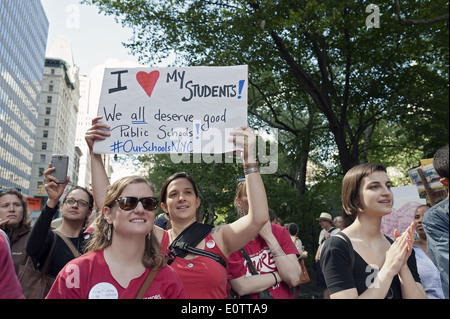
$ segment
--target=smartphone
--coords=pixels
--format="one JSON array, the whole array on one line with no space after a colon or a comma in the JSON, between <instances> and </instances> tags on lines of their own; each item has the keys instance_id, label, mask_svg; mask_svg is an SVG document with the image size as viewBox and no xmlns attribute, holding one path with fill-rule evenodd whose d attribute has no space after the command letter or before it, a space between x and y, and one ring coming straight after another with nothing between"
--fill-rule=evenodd
<instances>
[{"instance_id":1,"label":"smartphone","mask_svg":"<svg viewBox=\"0 0 450 319\"><path fill-rule=\"evenodd\" d=\"M68 169L69 158L67 155L55 154L52 156L51 165L53 167L57 169L51 173L51 175L58 179L58 184L63 184L66 182Z\"/></svg>"}]
</instances>

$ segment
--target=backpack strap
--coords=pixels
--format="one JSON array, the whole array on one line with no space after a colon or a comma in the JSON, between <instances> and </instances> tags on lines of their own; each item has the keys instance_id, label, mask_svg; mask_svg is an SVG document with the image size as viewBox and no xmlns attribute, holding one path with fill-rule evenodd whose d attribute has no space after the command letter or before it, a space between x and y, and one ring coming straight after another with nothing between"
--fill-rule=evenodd
<instances>
[{"instance_id":1,"label":"backpack strap","mask_svg":"<svg viewBox=\"0 0 450 319\"><path fill-rule=\"evenodd\" d=\"M220 255L201 249L195 248L211 231L213 227L212 225L197 223L199 222L194 222L181 233L179 235L171 244L168 248L169 248L169 253L166 254L167 262L170 265L174 261L176 257L184 258L188 253L191 253L211 258L218 262L226 268L226 263Z\"/></svg>"}]
</instances>

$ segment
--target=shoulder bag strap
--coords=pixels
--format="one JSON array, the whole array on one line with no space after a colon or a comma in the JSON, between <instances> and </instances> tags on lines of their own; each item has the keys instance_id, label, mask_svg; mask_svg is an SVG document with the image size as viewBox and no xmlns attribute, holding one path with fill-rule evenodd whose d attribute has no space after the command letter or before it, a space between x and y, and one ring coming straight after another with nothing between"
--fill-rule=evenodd
<instances>
[{"instance_id":1,"label":"shoulder bag strap","mask_svg":"<svg viewBox=\"0 0 450 319\"><path fill-rule=\"evenodd\" d=\"M40 271L45 274L49 274L48 273L50 267L50 263L53 251L56 244L57 237L55 233L53 232L52 231L53 237L53 242L50 250L46 258Z\"/></svg>"},{"instance_id":2,"label":"shoulder bag strap","mask_svg":"<svg viewBox=\"0 0 450 319\"><path fill-rule=\"evenodd\" d=\"M259 274L250 258L244 248L241 248L240 250L244 256L245 259L252 275L257 275ZM262 291L261 290L258 294L258 298L261 299L273 299L273 297L269 290L270 289L266 289Z\"/></svg>"},{"instance_id":3,"label":"shoulder bag strap","mask_svg":"<svg viewBox=\"0 0 450 319\"><path fill-rule=\"evenodd\" d=\"M151 286L152 282L156 276L159 270L160 269L152 269L149 273L141 286L138 291L134 298L135 299L142 299L150 286Z\"/></svg>"},{"instance_id":4,"label":"shoulder bag strap","mask_svg":"<svg viewBox=\"0 0 450 319\"><path fill-rule=\"evenodd\" d=\"M60 232L56 230L53 230L53 232L54 232L61 237L61 238L65 243L71 251L74 256L74 258L80 257L81 255L74 245L73 244L65 235Z\"/></svg>"},{"instance_id":5,"label":"shoulder bag strap","mask_svg":"<svg viewBox=\"0 0 450 319\"><path fill-rule=\"evenodd\" d=\"M244 248L241 248L240 250L244 257L246 261L250 271L252 275L258 275L258 271L256 269L254 265Z\"/></svg>"}]
</instances>

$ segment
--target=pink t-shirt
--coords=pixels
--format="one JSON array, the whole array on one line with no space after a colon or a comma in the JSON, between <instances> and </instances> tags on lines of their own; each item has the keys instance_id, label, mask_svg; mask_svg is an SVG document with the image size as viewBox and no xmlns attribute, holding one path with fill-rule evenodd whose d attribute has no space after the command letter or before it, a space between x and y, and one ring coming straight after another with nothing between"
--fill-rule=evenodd
<instances>
[{"instance_id":1,"label":"pink t-shirt","mask_svg":"<svg viewBox=\"0 0 450 319\"><path fill-rule=\"evenodd\" d=\"M103 250L86 254L69 262L59 273L46 299L133 299L146 278L151 269L147 268L143 274L139 277L131 280L127 288L122 287L112 276L103 254ZM159 270L151 285L142 299L183 299L188 298L186 294L181 281L176 272L169 266L165 266Z\"/></svg>"},{"instance_id":2,"label":"pink t-shirt","mask_svg":"<svg viewBox=\"0 0 450 319\"><path fill-rule=\"evenodd\" d=\"M268 246L262 237L259 234L256 239L250 241L244 248L255 266L256 270L261 274L265 274L277 271L276 265ZM231 254L228 261L228 279L230 280L244 276L251 276L251 273L247 265L247 263L240 250ZM287 230L282 226L271 224L272 228L272 232L286 255L293 254L299 255L298 251L293 243ZM291 299L292 297L289 286L282 282L277 285L269 288L269 290L274 298L275 299ZM250 296L254 299L258 298L258 294L253 294Z\"/></svg>"},{"instance_id":3,"label":"pink t-shirt","mask_svg":"<svg viewBox=\"0 0 450 319\"><path fill-rule=\"evenodd\" d=\"M171 265L180 277L184 285L187 294L190 299L228 299L227 288L227 271L220 263L208 257L202 256L198 256L192 259L175 258ZM226 263L227 260L215 242L210 233L205 239L205 250L220 255ZM161 250L164 256L169 252L169 236L166 230L161 242Z\"/></svg>"}]
</instances>

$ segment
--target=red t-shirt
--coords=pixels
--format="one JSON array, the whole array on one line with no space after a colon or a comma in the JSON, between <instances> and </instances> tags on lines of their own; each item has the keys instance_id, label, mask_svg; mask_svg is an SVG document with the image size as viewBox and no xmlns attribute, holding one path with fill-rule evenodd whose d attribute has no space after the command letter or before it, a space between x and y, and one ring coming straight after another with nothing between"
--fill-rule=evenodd
<instances>
[{"instance_id":1,"label":"red t-shirt","mask_svg":"<svg viewBox=\"0 0 450 319\"><path fill-rule=\"evenodd\" d=\"M262 237L259 234L256 239L250 241L244 248L254 264L257 271L261 274L265 274L277 271L276 265L268 246ZM244 276L252 276L246 261L240 250L231 254L228 261L228 279L230 280ZM293 243L287 230L282 226L271 224L272 228L272 232L286 255L293 254L299 255L298 251ZM274 298L275 299L291 299L292 297L289 286L282 282L276 286L270 287L269 290ZM258 294L253 294L250 296L254 299L258 299Z\"/></svg>"},{"instance_id":2,"label":"red t-shirt","mask_svg":"<svg viewBox=\"0 0 450 319\"><path fill-rule=\"evenodd\" d=\"M21 286L15 272L14 266L10 251L7 242L2 233L0 233L0 299L24 299Z\"/></svg>"},{"instance_id":3,"label":"red t-shirt","mask_svg":"<svg viewBox=\"0 0 450 319\"><path fill-rule=\"evenodd\" d=\"M202 256L198 256L193 259L186 259L177 257L171 264L173 268L178 274L182 281L189 299L228 299L227 288L227 271L220 263L208 257ZM218 254L226 261L228 261L215 242L210 233L205 239L205 250ZM164 256L169 252L169 236L166 230L161 242L161 250Z\"/></svg>"},{"instance_id":4,"label":"red t-shirt","mask_svg":"<svg viewBox=\"0 0 450 319\"><path fill-rule=\"evenodd\" d=\"M86 254L69 262L59 273L46 299L133 299L146 278L151 269L147 268L143 274L139 277L131 280L127 288L123 288L112 276L103 254L103 250ZM176 273L170 266L165 266L159 270L151 285L142 299L186 299L187 297L179 276Z\"/></svg>"}]
</instances>

